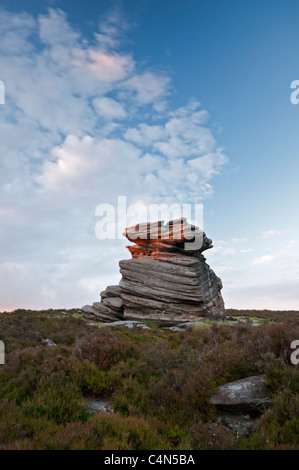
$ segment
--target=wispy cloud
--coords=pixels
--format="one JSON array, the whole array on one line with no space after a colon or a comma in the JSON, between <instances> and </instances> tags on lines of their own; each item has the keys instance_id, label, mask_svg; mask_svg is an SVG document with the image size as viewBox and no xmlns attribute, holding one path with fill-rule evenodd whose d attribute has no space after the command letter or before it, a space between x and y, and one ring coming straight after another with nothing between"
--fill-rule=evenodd
<instances>
[{"instance_id":1,"label":"wispy cloud","mask_svg":"<svg viewBox=\"0 0 299 470\"><path fill-rule=\"evenodd\" d=\"M281 235L286 234L290 232L290 230L270 230L262 232L261 237L265 239L270 238Z\"/></svg>"},{"instance_id":2,"label":"wispy cloud","mask_svg":"<svg viewBox=\"0 0 299 470\"><path fill-rule=\"evenodd\" d=\"M294 237L290 240L286 233L281 244L281 236L271 238L271 249L268 245L268 239L261 240L260 234L243 237L241 229L237 228L239 237L229 240L214 240L214 249L206 252L206 256L216 273L220 275L223 283L223 295L227 307L241 308L280 309L299 309L299 266L297 253L299 253L299 239ZM234 254L229 250L235 250ZM255 257L251 257L254 251Z\"/></svg>"},{"instance_id":3,"label":"wispy cloud","mask_svg":"<svg viewBox=\"0 0 299 470\"><path fill-rule=\"evenodd\" d=\"M172 91L172 80L166 72L153 70L136 61L132 53L122 50L122 43L128 24L122 20L120 15L110 15L99 22L99 27L91 40L86 39L79 30L70 25L63 11L51 8L48 13L37 17L25 13L17 14L2 11L0 23L0 40L1 78L6 84L6 104L2 111L0 151L2 155L0 181L2 223L0 268L1 278L6 280L0 286L1 308L26 307L47 307L79 305L92 301L111 279L118 280L118 259L125 256L124 242L110 243L99 242L94 235L94 209L101 202L115 203L118 195L127 195L129 203L139 199L158 202L198 202L213 193L212 178L220 172L227 159L223 151L218 145L208 122L208 113L194 99L179 109L170 109L169 97ZM101 279L102 284L97 286L97 279Z\"/></svg>"},{"instance_id":4,"label":"wispy cloud","mask_svg":"<svg viewBox=\"0 0 299 470\"><path fill-rule=\"evenodd\" d=\"M254 265L263 265L271 263L277 259L278 259L278 256L272 255L264 255L260 257L254 259L251 264Z\"/></svg>"}]
</instances>

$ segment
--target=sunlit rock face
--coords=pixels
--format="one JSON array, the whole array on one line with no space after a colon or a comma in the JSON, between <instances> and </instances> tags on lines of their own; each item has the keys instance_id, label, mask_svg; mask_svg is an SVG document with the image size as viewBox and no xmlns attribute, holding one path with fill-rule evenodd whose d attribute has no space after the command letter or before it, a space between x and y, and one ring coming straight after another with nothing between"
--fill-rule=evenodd
<instances>
[{"instance_id":1,"label":"sunlit rock face","mask_svg":"<svg viewBox=\"0 0 299 470\"><path fill-rule=\"evenodd\" d=\"M216 319L224 316L224 305L220 291L222 287L221 281L210 268L202 254L206 250L212 248L212 241L196 227L190 226L184 218L172 221L164 225L162 221L155 224L142 224L138 226L127 228L123 234L136 245L128 246L133 259L120 261L120 271L122 275L120 286L124 307L124 317L128 319L143 319L171 323L197 320L201 317L212 317Z\"/></svg>"},{"instance_id":2,"label":"sunlit rock face","mask_svg":"<svg viewBox=\"0 0 299 470\"><path fill-rule=\"evenodd\" d=\"M188 224L185 218L170 221L166 225L162 222L140 224L126 229L124 234L134 245L127 246L133 259L120 261L119 265L122 276L119 286L110 286L101 294L102 302L95 302L92 307L87 306L83 308L85 318L91 320L93 315L97 315L97 319L103 321L113 321L117 319L146 320L154 321L160 324L170 325L187 321L196 321L204 317L219 319L225 317L224 306L221 294L222 283L206 262L202 252L212 247L212 241L197 227Z\"/></svg>"}]
</instances>

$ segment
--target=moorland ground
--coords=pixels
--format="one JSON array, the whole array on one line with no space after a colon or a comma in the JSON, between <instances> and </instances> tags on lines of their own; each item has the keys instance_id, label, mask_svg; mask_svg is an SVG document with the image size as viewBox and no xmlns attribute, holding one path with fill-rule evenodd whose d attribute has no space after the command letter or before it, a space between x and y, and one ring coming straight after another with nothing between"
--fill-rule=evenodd
<instances>
[{"instance_id":1,"label":"moorland ground","mask_svg":"<svg viewBox=\"0 0 299 470\"><path fill-rule=\"evenodd\" d=\"M149 324L150 329L127 329L108 326L89 325L82 320L80 310L64 310L39 311L21 310L0 313L0 338L5 344L5 365L0 365L0 448L5 449L104 449L108 450L157 449L299 449L299 366L291 364L291 342L299 339L299 312L248 311L226 310L232 321L217 323L210 322L180 332L159 328L154 324ZM217 409L208 403L210 397L219 385L249 376L265 373L273 398L272 406L261 415L249 433L241 436L217 421ZM114 410L113 414L106 412L90 415L86 405L86 397L109 400ZM57 346L45 346L42 339L51 339Z\"/></svg>"}]
</instances>

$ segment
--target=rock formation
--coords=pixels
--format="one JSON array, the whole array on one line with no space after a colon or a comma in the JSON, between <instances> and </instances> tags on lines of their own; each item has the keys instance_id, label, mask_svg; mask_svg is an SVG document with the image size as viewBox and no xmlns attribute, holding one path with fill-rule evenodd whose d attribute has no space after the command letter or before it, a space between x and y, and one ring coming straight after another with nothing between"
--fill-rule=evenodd
<instances>
[{"instance_id":1,"label":"rock formation","mask_svg":"<svg viewBox=\"0 0 299 470\"><path fill-rule=\"evenodd\" d=\"M132 259L120 261L119 265L122 276L119 286L109 286L101 295L101 302L96 302L91 306L83 307L85 320L111 322L122 319L129 320L147 320L154 321L160 324L169 325L190 321L196 321L204 317L219 319L224 317L224 306L221 294L222 282L210 268L202 254L206 250L212 248L212 241L196 227L188 224L185 218L171 221L164 225L162 221L154 223L146 223L127 228L124 233L128 240L136 244L127 247L132 255Z\"/></svg>"},{"instance_id":2,"label":"rock formation","mask_svg":"<svg viewBox=\"0 0 299 470\"><path fill-rule=\"evenodd\" d=\"M84 319L91 321L106 322L112 322L117 321L123 318L123 301L121 297L121 291L119 286L108 286L105 291L101 292L101 302L94 302L92 306L87 305L83 307L83 315Z\"/></svg>"},{"instance_id":3,"label":"rock formation","mask_svg":"<svg viewBox=\"0 0 299 470\"><path fill-rule=\"evenodd\" d=\"M248 377L232 382L220 386L215 394L208 401L218 409L218 416L215 422L229 428L239 436L249 434L254 431L257 421L260 416L272 403L271 391L267 383L265 374Z\"/></svg>"},{"instance_id":4,"label":"rock formation","mask_svg":"<svg viewBox=\"0 0 299 470\"><path fill-rule=\"evenodd\" d=\"M271 403L271 393L266 381L265 375L258 375L249 377L225 384L219 387L216 394L210 398L210 403L216 406L217 408L231 412L263 412Z\"/></svg>"}]
</instances>

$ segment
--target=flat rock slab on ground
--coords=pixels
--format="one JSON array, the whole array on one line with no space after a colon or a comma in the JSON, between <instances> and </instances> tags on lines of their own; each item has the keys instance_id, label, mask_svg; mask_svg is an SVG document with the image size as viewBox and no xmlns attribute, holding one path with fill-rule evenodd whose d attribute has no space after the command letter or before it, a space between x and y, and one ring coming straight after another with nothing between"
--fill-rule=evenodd
<instances>
[{"instance_id":1,"label":"flat rock slab on ground","mask_svg":"<svg viewBox=\"0 0 299 470\"><path fill-rule=\"evenodd\" d=\"M113 411L111 404L107 401L105 400L87 399L85 400L88 411L89 409L90 414L95 414L103 412L112 413Z\"/></svg>"},{"instance_id":2,"label":"flat rock slab on ground","mask_svg":"<svg viewBox=\"0 0 299 470\"><path fill-rule=\"evenodd\" d=\"M270 390L266 383L265 375L260 375L258 376L253 376L229 383L219 387L217 393L210 398L210 403L216 406L220 409L232 412L239 412L243 411L254 412L261 412L271 404L271 397Z\"/></svg>"},{"instance_id":3,"label":"flat rock slab on ground","mask_svg":"<svg viewBox=\"0 0 299 470\"><path fill-rule=\"evenodd\" d=\"M123 321L116 321L108 323L102 322L98 323L94 322L90 322L87 324L91 326L106 327L114 327L112 326L131 329L135 327L145 329L150 329L150 327L143 323L138 321L125 320Z\"/></svg>"},{"instance_id":4,"label":"flat rock slab on ground","mask_svg":"<svg viewBox=\"0 0 299 470\"><path fill-rule=\"evenodd\" d=\"M150 329L150 327L141 322L135 321L126 320L128 321L116 321L114 322L109 324L109 326L116 326L123 327L131 329L134 327L138 327L144 329Z\"/></svg>"},{"instance_id":5,"label":"flat rock slab on ground","mask_svg":"<svg viewBox=\"0 0 299 470\"><path fill-rule=\"evenodd\" d=\"M53 340L49 339L42 339L42 341L41 341L43 345L51 347L56 346L56 344Z\"/></svg>"}]
</instances>

